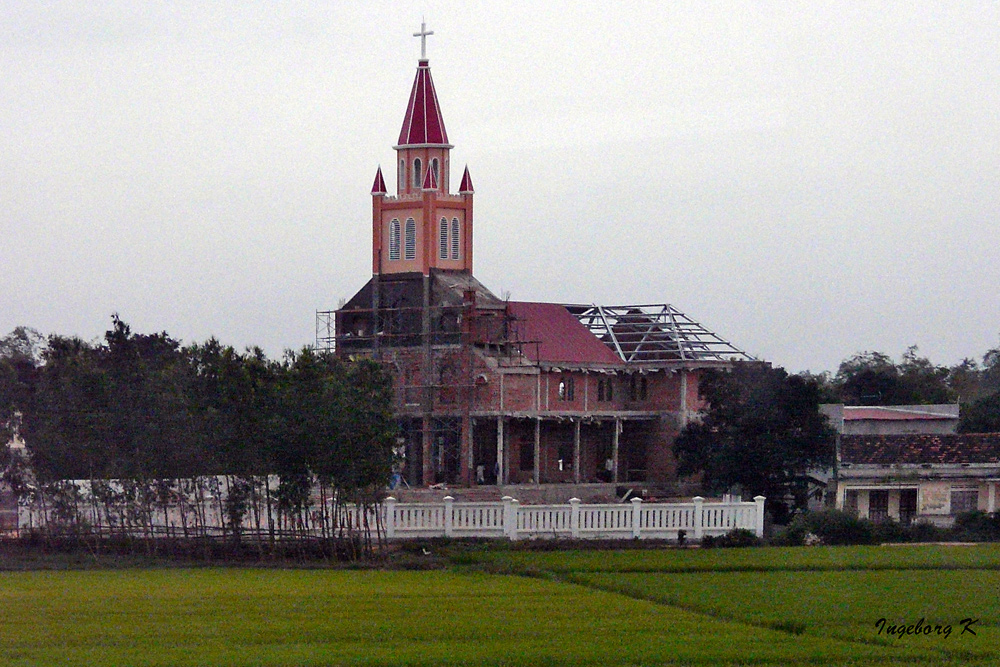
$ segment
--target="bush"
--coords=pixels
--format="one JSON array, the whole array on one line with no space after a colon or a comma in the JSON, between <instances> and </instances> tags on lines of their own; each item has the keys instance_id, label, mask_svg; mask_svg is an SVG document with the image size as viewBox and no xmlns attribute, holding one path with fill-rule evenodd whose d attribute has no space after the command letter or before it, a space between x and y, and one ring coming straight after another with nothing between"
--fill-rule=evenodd
<instances>
[{"instance_id":1,"label":"bush","mask_svg":"<svg viewBox=\"0 0 1000 667\"><path fill-rule=\"evenodd\" d=\"M957 539L969 541L995 541L1000 539L1000 513L988 514L982 511L962 512L956 516L953 531Z\"/></svg>"},{"instance_id":2,"label":"bush","mask_svg":"<svg viewBox=\"0 0 1000 667\"><path fill-rule=\"evenodd\" d=\"M887 519L873 525L873 534L875 542L880 543L892 542L890 543L908 542L912 540L913 531L907 526L903 525L893 519Z\"/></svg>"},{"instance_id":3,"label":"bush","mask_svg":"<svg viewBox=\"0 0 1000 667\"><path fill-rule=\"evenodd\" d=\"M876 543L875 528L870 521L857 518L843 511L830 509L814 512L808 512L797 515L779 537L779 541L791 545L802 545L807 534L815 534L825 545L855 545Z\"/></svg>"},{"instance_id":4,"label":"bush","mask_svg":"<svg viewBox=\"0 0 1000 667\"><path fill-rule=\"evenodd\" d=\"M701 545L704 548L736 548L760 546L761 540L756 536L754 532L746 529L734 529L723 535L715 537L711 536L706 536L702 538Z\"/></svg>"},{"instance_id":5,"label":"bush","mask_svg":"<svg viewBox=\"0 0 1000 667\"><path fill-rule=\"evenodd\" d=\"M921 521L912 524L909 529L911 540L915 542L934 542L943 541L947 535L947 531L927 521Z\"/></svg>"}]
</instances>

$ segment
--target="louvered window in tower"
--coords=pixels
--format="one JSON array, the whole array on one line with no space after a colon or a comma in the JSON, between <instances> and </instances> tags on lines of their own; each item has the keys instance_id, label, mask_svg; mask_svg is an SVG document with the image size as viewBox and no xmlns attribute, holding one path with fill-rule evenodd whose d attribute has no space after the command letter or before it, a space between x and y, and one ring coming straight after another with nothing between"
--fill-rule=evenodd
<instances>
[{"instance_id":1,"label":"louvered window in tower","mask_svg":"<svg viewBox=\"0 0 1000 667\"><path fill-rule=\"evenodd\" d=\"M451 259L455 260L459 259L460 239L460 224L458 218L453 218L451 224Z\"/></svg>"},{"instance_id":2,"label":"louvered window in tower","mask_svg":"<svg viewBox=\"0 0 1000 667\"><path fill-rule=\"evenodd\" d=\"M399 220L395 219L390 222L389 229L389 260L400 260L400 224Z\"/></svg>"},{"instance_id":3,"label":"louvered window in tower","mask_svg":"<svg viewBox=\"0 0 1000 667\"><path fill-rule=\"evenodd\" d=\"M433 178L436 185L440 186L439 175L438 158L431 159L431 169Z\"/></svg>"},{"instance_id":4,"label":"louvered window in tower","mask_svg":"<svg viewBox=\"0 0 1000 667\"><path fill-rule=\"evenodd\" d=\"M448 222L446 218L441 218L439 225L439 259L448 259Z\"/></svg>"},{"instance_id":5,"label":"louvered window in tower","mask_svg":"<svg viewBox=\"0 0 1000 667\"><path fill-rule=\"evenodd\" d=\"M405 190L406 179L405 176L405 160L401 159L399 162L399 168L397 182L398 180L398 191L401 195Z\"/></svg>"},{"instance_id":6,"label":"louvered window in tower","mask_svg":"<svg viewBox=\"0 0 1000 667\"><path fill-rule=\"evenodd\" d=\"M413 189L420 189L422 186L422 176L421 161L418 157L414 160L413 173Z\"/></svg>"},{"instance_id":7,"label":"louvered window in tower","mask_svg":"<svg viewBox=\"0 0 1000 667\"><path fill-rule=\"evenodd\" d=\"M408 218L405 223L404 238L404 259L409 260L415 259L416 255L415 220L412 218Z\"/></svg>"}]
</instances>

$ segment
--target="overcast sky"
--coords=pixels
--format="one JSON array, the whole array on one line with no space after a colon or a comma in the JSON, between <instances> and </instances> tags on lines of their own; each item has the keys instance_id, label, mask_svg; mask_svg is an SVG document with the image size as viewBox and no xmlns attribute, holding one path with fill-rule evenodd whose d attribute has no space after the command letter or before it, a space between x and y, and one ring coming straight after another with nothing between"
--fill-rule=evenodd
<instances>
[{"instance_id":1,"label":"overcast sky","mask_svg":"<svg viewBox=\"0 0 1000 667\"><path fill-rule=\"evenodd\" d=\"M1000 5L997 1L863 2L392 2L21 2L9 0L0 7L0 336L22 324L50 333L100 337L116 311L139 332L164 331L189 343L215 336L236 348L260 344L272 357L314 341L315 310L335 309L370 277L370 185L380 163L394 183L394 151L418 57L421 15L429 24L428 55L451 142L454 184L467 163L476 187L475 275L496 293L513 299L607 304L670 303L743 349L791 370L832 370L851 353L876 349L897 357L912 343L938 364L981 355L1000 341Z\"/></svg>"}]
</instances>

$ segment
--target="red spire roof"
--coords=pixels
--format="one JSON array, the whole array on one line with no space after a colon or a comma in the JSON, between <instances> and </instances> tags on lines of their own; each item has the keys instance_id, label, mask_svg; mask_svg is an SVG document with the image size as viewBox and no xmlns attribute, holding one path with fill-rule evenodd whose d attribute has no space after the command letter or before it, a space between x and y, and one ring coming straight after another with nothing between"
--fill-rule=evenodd
<instances>
[{"instance_id":1,"label":"red spire roof","mask_svg":"<svg viewBox=\"0 0 1000 667\"><path fill-rule=\"evenodd\" d=\"M468 166L466 166L464 172L460 185L459 189L459 193L473 193L474 189L469 171Z\"/></svg>"},{"instance_id":2,"label":"red spire roof","mask_svg":"<svg viewBox=\"0 0 1000 667\"><path fill-rule=\"evenodd\" d=\"M371 194L386 194L387 190L385 184L381 170L381 168L379 167L372 187Z\"/></svg>"},{"instance_id":3,"label":"red spire roof","mask_svg":"<svg viewBox=\"0 0 1000 667\"><path fill-rule=\"evenodd\" d=\"M447 146L448 140L427 59L420 59L398 142L398 146L425 145L429 144Z\"/></svg>"},{"instance_id":4,"label":"red spire roof","mask_svg":"<svg viewBox=\"0 0 1000 667\"><path fill-rule=\"evenodd\" d=\"M434 174L432 169L428 168L425 173L422 185L422 190L437 190L437 180Z\"/></svg>"}]
</instances>

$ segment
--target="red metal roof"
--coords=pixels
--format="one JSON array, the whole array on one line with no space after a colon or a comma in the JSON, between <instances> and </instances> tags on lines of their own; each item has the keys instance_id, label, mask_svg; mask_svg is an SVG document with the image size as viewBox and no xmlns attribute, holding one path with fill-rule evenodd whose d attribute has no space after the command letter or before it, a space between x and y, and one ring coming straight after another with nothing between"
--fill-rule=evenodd
<instances>
[{"instance_id":1,"label":"red metal roof","mask_svg":"<svg viewBox=\"0 0 1000 667\"><path fill-rule=\"evenodd\" d=\"M516 339L523 343L522 353L533 361L552 364L581 365L621 366L625 363L585 327L563 305L551 303L525 302L508 302L509 312L515 319L513 326Z\"/></svg>"},{"instance_id":2,"label":"red metal roof","mask_svg":"<svg viewBox=\"0 0 1000 667\"><path fill-rule=\"evenodd\" d=\"M459 189L459 193L473 193L474 189L469 171L468 166L466 166L464 172L460 185Z\"/></svg>"},{"instance_id":3,"label":"red metal roof","mask_svg":"<svg viewBox=\"0 0 1000 667\"><path fill-rule=\"evenodd\" d=\"M435 145L448 145L448 140L436 93L427 60L420 60L398 142L398 146L430 144Z\"/></svg>"},{"instance_id":4,"label":"red metal roof","mask_svg":"<svg viewBox=\"0 0 1000 667\"><path fill-rule=\"evenodd\" d=\"M422 185L422 190L433 190L437 189L437 182L432 169L426 169L425 176Z\"/></svg>"},{"instance_id":5,"label":"red metal roof","mask_svg":"<svg viewBox=\"0 0 1000 667\"><path fill-rule=\"evenodd\" d=\"M380 167L379 167L372 187L371 194L386 194L387 191L383 177Z\"/></svg>"},{"instance_id":6,"label":"red metal roof","mask_svg":"<svg viewBox=\"0 0 1000 667\"><path fill-rule=\"evenodd\" d=\"M908 421L931 420L956 420L957 416L953 415L900 409L889 407L867 407L845 406L843 414L844 421L876 420L881 421Z\"/></svg>"}]
</instances>

